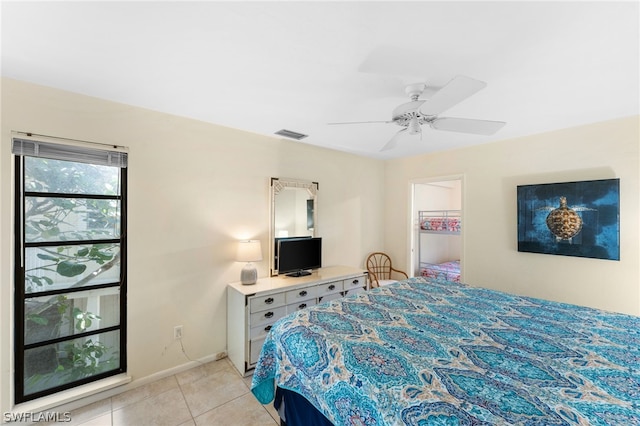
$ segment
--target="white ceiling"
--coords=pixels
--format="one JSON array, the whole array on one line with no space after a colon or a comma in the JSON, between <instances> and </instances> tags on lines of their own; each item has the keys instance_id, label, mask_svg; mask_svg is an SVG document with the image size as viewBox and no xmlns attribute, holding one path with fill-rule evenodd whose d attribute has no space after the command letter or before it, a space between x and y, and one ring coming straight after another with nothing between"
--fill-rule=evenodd
<instances>
[{"instance_id":1,"label":"white ceiling","mask_svg":"<svg viewBox=\"0 0 640 426\"><path fill-rule=\"evenodd\" d=\"M309 2L2 2L2 72L3 76L276 137L273 133L283 128L310 135L303 142L378 158L392 158L466 146L632 115L640 113L639 86L639 1L604 2L480 2ZM430 94L458 74L488 82L488 87L440 115L504 121L508 124L492 137L461 134L424 128L422 139L407 134L393 151L378 151L400 128L393 124L327 125L331 122L389 120L394 107L408 100L403 90L408 83L427 82Z\"/></svg>"}]
</instances>

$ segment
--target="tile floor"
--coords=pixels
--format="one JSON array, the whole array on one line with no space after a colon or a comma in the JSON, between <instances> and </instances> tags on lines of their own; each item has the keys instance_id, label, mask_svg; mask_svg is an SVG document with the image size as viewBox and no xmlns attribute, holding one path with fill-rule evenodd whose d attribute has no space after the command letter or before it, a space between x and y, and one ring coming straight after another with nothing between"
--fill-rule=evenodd
<instances>
[{"instance_id":1,"label":"tile floor","mask_svg":"<svg viewBox=\"0 0 640 426\"><path fill-rule=\"evenodd\" d=\"M71 422L64 425L101 426L268 426L275 426L279 424L278 416L272 404L262 406L250 392L251 377L242 378L226 357L191 369L86 406L71 412Z\"/></svg>"}]
</instances>

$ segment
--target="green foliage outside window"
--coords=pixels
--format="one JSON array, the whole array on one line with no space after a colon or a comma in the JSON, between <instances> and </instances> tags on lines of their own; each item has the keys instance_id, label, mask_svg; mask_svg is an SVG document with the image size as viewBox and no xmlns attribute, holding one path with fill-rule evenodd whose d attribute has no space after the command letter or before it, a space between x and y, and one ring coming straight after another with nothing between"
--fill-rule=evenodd
<instances>
[{"instance_id":1,"label":"green foliage outside window","mask_svg":"<svg viewBox=\"0 0 640 426\"><path fill-rule=\"evenodd\" d=\"M107 197L119 195L119 168L39 158L25 157L24 190L28 193L38 194L24 196L24 239L26 243L43 243L25 249L25 343L43 341L93 331L103 318L86 309L80 301L66 296L81 288L98 284L118 282L120 273L120 242L95 242L102 240L115 240L119 238L121 206L119 200ZM30 394L118 368L119 362L118 345L119 333L112 331L105 333L88 335L27 350L25 354L24 394ZM37 292L65 289L68 293L45 297L37 297ZM105 345L104 340L113 344Z\"/></svg>"}]
</instances>

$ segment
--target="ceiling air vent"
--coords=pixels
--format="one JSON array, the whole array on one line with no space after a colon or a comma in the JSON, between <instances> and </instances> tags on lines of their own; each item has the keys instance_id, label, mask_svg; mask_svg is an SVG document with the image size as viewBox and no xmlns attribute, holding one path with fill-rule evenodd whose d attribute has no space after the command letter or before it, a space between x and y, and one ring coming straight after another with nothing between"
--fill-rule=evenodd
<instances>
[{"instance_id":1,"label":"ceiling air vent","mask_svg":"<svg viewBox=\"0 0 640 426\"><path fill-rule=\"evenodd\" d=\"M285 136L283 137L291 138L296 140L300 140L307 137L309 135L307 135L289 130L283 129L276 132L275 133L276 135Z\"/></svg>"}]
</instances>

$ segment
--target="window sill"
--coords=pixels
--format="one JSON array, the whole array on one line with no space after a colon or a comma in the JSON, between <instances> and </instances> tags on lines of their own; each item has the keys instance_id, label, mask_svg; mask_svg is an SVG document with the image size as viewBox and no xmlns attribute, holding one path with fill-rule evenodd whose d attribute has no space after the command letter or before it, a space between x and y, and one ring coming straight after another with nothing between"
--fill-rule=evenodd
<instances>
[{"instance_id":1,"label":"window sill","mask_svg":"<svg viewBox=\"0 0 640 426\"><path fill-rule=\"evenodd\" d=\"M115 376L57 393L53 395L40 398L36 400L26 402L14 406L12 412L19 413L34 412L40 412L64 405L69 404L64 411L75 409L74 405L81 406L86 404L86 401L80 402L83 399L129 383L131 382L131 377L123 373ZM103 399L102 394L96 400Z\"/></svg>"}]
</instances>

